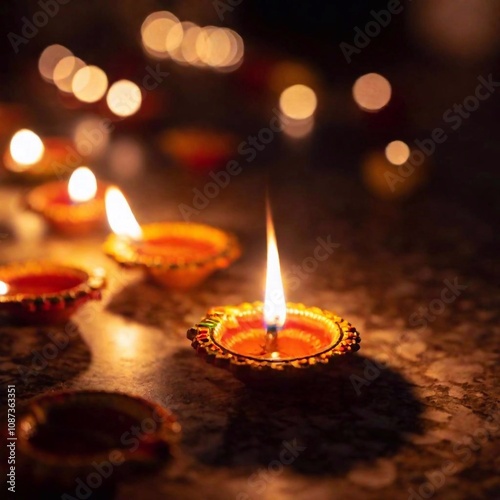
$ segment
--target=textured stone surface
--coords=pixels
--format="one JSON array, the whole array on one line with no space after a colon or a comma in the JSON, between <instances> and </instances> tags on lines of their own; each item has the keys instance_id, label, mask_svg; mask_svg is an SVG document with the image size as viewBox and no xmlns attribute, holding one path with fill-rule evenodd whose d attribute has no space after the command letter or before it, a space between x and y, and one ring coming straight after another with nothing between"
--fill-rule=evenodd
<instances>
[{"instance_id":1,"label":"textured stone surface","mask_svg":"<svg viewBox=\"0 0 500 500\"><path fill-rule=\"evenodd\" d=\"M292 386L280 391L251 390L225 372L198 360L184 333L210 306L262 299L265 247L263 200L265 177L248 170L194 219L230 229L238 233L246 250L242 260L225 272L212 277L202 288L183 293L165 291L142 279L141 273L121 270L99 252L103 235L71 240L51 235L42 240L43 228L16 227L28 224L13 205L19 189L2 188L2 226L8 236L2 240L1 260L42 257L107 268L110 284L102 302L86 306L73 319L79 330L67 347L41 369L34 357L50 340L51 329L0 327L1 382L16 383L19 404L37 394L60 389L100 388L137 394L166 405L177 414L183 429L182 454L172 468L150 476L134 477L117 487L117 498L306 499L408 498L411 491L431 491L424 483L440 474L446 478L435 488L443 499L498 498L498 419L496 415L497 382L495 375L500 294L491 258L477 258L492 241L490 228L457 205L437 199L417 199L404 207L380 203L366 197L348 179L302 172L304 180L297 184L292 171L282 170L282 182L273 185L273 200L283 271L290 273L314 252L317 238L330 236L340 246L288 295L289 300L331 309L350 320L362 334L361 350L355 359L337 366L336 373L319 379L313 387ZM191 186L171 174L126 186L139 220L178 219L177 203L191 203ZM446 281L456 279L468 288L424 325L412 323L411 316L440 296ZM277 464L286 442L302 449L287 466Z\"/></svg>"}]
</instances>

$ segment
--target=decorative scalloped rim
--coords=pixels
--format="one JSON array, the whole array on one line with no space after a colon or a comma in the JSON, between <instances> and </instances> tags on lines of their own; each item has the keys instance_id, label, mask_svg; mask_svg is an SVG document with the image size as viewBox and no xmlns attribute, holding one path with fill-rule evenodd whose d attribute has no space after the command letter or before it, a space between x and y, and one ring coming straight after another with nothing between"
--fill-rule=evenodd
<instances>
[{"instance_id":1,"label":"decorative scalloped rim","mask_svg":"<svg viewBox=\"0 0 500 500\"><path fill-rule=\"evenodd\" d=\"M100 299L101 295L101 290L107 285L103 270L95 270L92 272L77 268L43 261L26 261L28 262L16 263L0 267L0 280L4 272L10 275L24 275L30 272L37 274L41 274L45 271L59 272L69 274L76 274L80 277L85 276L81 283L73 287L62 291L43 294L28 294L24 293L0 295L0 306L7 304L18 304L32 312L39 310L46 311L55 309L58 310L73 306L77 300Z\"/></svg>"},{"instance_id":2,"label":"decorative scalloped rim","mask_svg":"<svg viewBox=\"0 0 500 500\"><path fill-rule=\"evenodd\" d=\"M158 256L142 255L137 252L134 242L129 240L124 239L114 234L109 235L104 244L104 252L110 257L120 264L129 267L139 267L154 268L158 270L179 270L205 267L214 269L224 269L241 256L241 249L238 241L235 235L224 231L218 228L204 224L184 222L161 222L143 225L142 228L150 231L163 229L163 231L170 226L179 226L195 228L203 228L218 232L226 238L224 249L220 252L207 259L196 261L189 261L181 263L177 262L169 262L168 257L164 256Z\"/></svg>"},{"instance_id":3,"label":"decorative scalloped rim","mask_svg":"<svg viewBox=\"0 0 500 500\"><path fill-rule=\"evenodd\" d=\"M332 361L335 356L347 354L359 350L360 337L355 327L347 321L331 312L315 307L309 308L302 304L287 303L287 310L314 315L324 316L338 324L343 334L340 340L330 348L315 355L288 360L259 360L248 357L236 355L217 344L213 337L215 330L223 325L228 315L238 316L246 311L262 310L263 306L262 301L252 303L244 303L238 306L228 306L211 309L203 320L187 331L187 336L192 342L192 346L200 356L204 357L206 361L220 367L235 371L252 369L260 371L291 372L298 369L302 370L316 365L327 364Z\"/></svg>"}]
</instances>

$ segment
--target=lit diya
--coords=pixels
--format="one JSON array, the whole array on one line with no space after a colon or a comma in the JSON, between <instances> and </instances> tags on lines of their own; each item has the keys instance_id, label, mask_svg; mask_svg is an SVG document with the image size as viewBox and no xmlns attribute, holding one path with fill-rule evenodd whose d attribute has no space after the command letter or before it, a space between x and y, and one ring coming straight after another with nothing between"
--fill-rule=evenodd
<instances>
[{"instance_id":1,"label":"lit diya","mask_svg":"<svg viewBox=\"0 0 500 500\"><path fill-rule=\"evenodd\" d=\"M90 300L101 300L101 291L105 285L104 271L98 269L90 273L83 270L48 262L33 261L21 263L15 263L0 267L0 315L17 322L28 324L48 324L64 322L80 307Z\"/></svg>"},{"instance_id":2,"label":"lit diya","mask_svg":"<svg viewBox=\"0 0 500 500\"><path fill-rule=\"evenodd\" d=\"M119 189L112 187L107 190L105 199L108 221L113 231L104 244L104 252L121 265L128 267L137 267L145 269L157 282L168 288L187 289L197 285L215 271L226 268L241 255L240 245L235 236L219 229L207 225L187 222L164 222L147 224L140 226L136 220L125 198Z\"/></svg>"},{"instance_id":3,"label":"lit diya","mask_svg":"<svg viewBox=\"0 0 500 500\"><path fill-rule=\"evenodd\" d=\"M64 181L57 181L44 184L34 189L27 195L26 202L28 207L35 212L43 216L50 225L59 232L74 235L88 233L105 223L105 212L104 197L106 185L102 183L98 183L95 176L88 167L80 167L73 172L68 182Z\"/></svg>"},{"instance_id":4,"label":"lit diya","mask_svg":"<svg viewBox=\"0 0 500 500\"><path fill-rule=\"evenodd\" d=\"M265 302L245 303L238 306L229 306L217 307L209 310L205 318L187 332L187 336L192 342L192 346L199 355L215 365L229 370L244 381L260 381L262 376L266 381L279 381L306 374L311 375L331 363L336 356L352 353L359 350L360 335L350 323L334 313L314 307L307 307L301 304L286 303L281 276L278 250L271 216L268 209L267 227L268 241L268 252Z\"/></svg>"},{"instance_id":5,"label":"lit diya","mask_svg":"<svg viewBox=\"0 0 500 500\"><path fill-rule=\"evenodd\" d=\"M22 129L15 133L10 142L9 146L6 150L3 157L4 167L11 173L26 178L36 179L56 176L60 168L67 168L68 158L72 150L72 143L67 139L60 137L49 137L42 140L37 134L30 130L26 129Z\"/></svg>"},{"instance_id":6,"label":"lit diya","mask_svg":"<svg viewBox=\"0 0 500 500\"><path fill-rule=\"evenodd\" d=\"M100 486L90 482L92 477L100 474L105 478L112 477L112 481L127 476L131 473L160 467L175 456L180 434L180 426L173 414L165 408L141 398L118 393L99 391L72 391L45 395L31 401L17 418L16 438L17 462L21 474L32 478L36 482L49 487L56 485L74 488L78 486L76 479L89 482L95 488Z\"/></svg>"}]
</instances>

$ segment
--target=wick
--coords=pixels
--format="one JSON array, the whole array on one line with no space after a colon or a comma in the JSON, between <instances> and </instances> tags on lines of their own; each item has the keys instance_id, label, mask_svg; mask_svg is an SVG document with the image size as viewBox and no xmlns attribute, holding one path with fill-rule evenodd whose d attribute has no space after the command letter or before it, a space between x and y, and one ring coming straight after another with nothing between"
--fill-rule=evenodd
<instances>
[{"instance_id":1,"label":"wick","mask_svg":"<svg viewBox=\"0 0 500 500\"><path fill-rule=\"evenodd\" d=\"M265 352L268 353L278 351L278 326L275 324L267 327L266 336L265 348Z\"/></svg>"}]
</instances>

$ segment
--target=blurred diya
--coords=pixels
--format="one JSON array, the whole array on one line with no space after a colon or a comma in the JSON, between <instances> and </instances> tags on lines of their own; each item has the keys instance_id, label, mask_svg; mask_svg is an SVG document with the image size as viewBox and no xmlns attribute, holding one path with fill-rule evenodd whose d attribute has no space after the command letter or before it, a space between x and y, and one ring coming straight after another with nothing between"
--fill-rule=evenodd
<instances>
[{"instance_id":1,"label":"blurred diya","mask_svg":"<svg viewBox=\"0 0 500 500\"><path fill-rule=\"evenodd\" d=\"M122 266L143 268L159 283L167 288L180 289L188 289L199 284L215 271L226 268L241 255L240 246L235 236L219 229L203 224L184 222L164 222L147 224L139 226L125 198L119 189L112 187L107 190L105 202L108 221L113 232L104 243L104 252Z\"/></svg>"},{"instance_id":2,"label":"blurred diya","mask_svg":"<svg viewBox=\"0 0 500 500\"><path fill-rule=\"evenodd\" d=\"M31 477L38 483L52 487L56 485L74 488L78 485L77 478L85 479L95 474L113 480L126 477L131 473L158 468L175 456L180 434L180 425L170 411L158 405L141 398L119 393L99 391L71 391L45 395L31 401L17 418L16 437L17 465L22 475Z\"/></svg>"},{"instance_id":3,"label":"blurred diya","mask_svg":"<svg viewBox=\"0 0 500 500\"><path fill-rule=\"evenodd\" d=\"M192 127L194 128L169 129L160 136L160 147L164 152L172 157L179 163L195 170L205 170L224 163L236 152L237 144L236 136L231 133Z\"/></svg>"},{"instance_id":4,"label":"blurred diya","mask_svg":"<svg viewBox=\"0 0 500 500\"><path fill-rule=\"evenodd\" d=\"M101 291L105 285L104 272L100 269L90 273L80 269L42 261L29 261L31 262L16 263L0 267L0 315L5 317L12 321L27 324L52 324L64 322L82 305L91 300L101 300Z\"/></svg>"},{"instance_id":5,"label":"blurred diya","mask_svg":"<svg viewBox=\"0 0 500 500\"><path fill-rule=\"evenodd\" d=\"M62 233L73 235L88 233L102 225L106 221L104 199L106 184L98 183L92 171L86 167L80 167L73 172L68 182L64 181L50 182L37 187L28 193L26 200L28 208L44 217L47 222L56 230Z\"/></svg>"},{"instance_id":6,"label":"blurred diya","mask_svg":"<svg viewBox=\"0 0 500 500\"><path fill-rule=\"evenodd\" d=\"M187 332L187 337L192 341L192 346L206 361L230 371L238 378L246 382L275 382L306 377L314 374L328 365L338 356L355 352L359 350L360 337L354 326L336 314L313 307L307 307L301 304L286 303L280 271L279 257L272 219L268 210L267 232L268 236L268 254L265 302L245 303L239 306L225 306L209 310L205 318Z\"/></svg>"},{"instance_id":7,"label":"blurred diya","mask_svg":"<svg viewBox=\"0 0 500 500\"><path fill-rule=\"evenodd\" d=\"M10 142L9 146L6 150L3 157L4 167L11 173L25 178L32 179L52 177L56 176L62 170L66 171L71 166L67 164L75 158L71 158L73 149L71 141L61 137L48 137L43 140L36 134L32 131L27 129L22 129L15 133Z\"/></svg>"}]
</instances>

